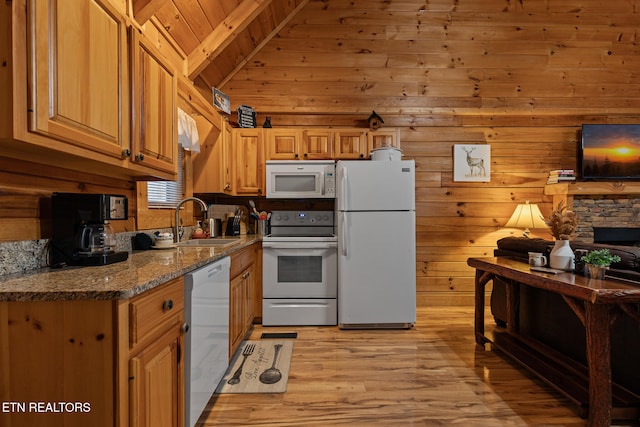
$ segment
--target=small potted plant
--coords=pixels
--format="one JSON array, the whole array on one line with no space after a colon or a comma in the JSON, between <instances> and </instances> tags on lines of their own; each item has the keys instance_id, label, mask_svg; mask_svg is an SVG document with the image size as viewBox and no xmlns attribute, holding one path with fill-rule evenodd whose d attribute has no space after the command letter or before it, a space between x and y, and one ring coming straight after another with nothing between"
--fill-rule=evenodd
<instances>
[{"instance_id":1,"label":"small potted plant","mask_svg":"<svg viewBox=\"0 0 640 427\"><path fill-rule=\"evenodd\" d=\"M621 258L619 256L611 254L608 249L596 249L589 252L580 259L585 263L589 277L599 279L603 279L606 271L612 263L620 262Z\"/></svg>"}]
</instances>

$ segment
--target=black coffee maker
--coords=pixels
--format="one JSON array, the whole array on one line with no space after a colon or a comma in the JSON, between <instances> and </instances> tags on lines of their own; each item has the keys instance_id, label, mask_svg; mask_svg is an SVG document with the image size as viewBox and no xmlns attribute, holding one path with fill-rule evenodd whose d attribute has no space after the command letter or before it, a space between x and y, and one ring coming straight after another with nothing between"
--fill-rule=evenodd
<instances>
[{"instance_id":1,"label":"black coffee maker","mask_svg":"<svg viewBox=\"0 0 640 427\"><path fill-rule=\"evenodd\" d=\"M52 194L52 237L50 251L50 265L55 267L64 265L89 266L105 265L126 260L129 252L115 252L116 241L110 221L117 220L124 220L128 218L128 202L126 196L121 195L103 194L56 193Z\"/></svg>"}]
</instances>

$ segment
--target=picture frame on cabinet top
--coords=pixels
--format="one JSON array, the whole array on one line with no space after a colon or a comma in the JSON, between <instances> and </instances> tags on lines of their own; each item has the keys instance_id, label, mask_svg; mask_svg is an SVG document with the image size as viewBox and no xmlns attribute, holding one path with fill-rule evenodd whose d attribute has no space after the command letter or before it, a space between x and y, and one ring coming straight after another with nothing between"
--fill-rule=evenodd
<instances>
[{"instance_id":1,"label":"picture frame on cabinet top","mask_svg":"<svg viewBox=\"0 0 640 427\"><path fill-rule=\"evenodd\" d=\"M491 157L490 144L454 144L453 149L453 182L490 182Z\"/></svg>"},{"instance_id":2,"label":"picture frame on cabinet top","mask_svg":"<svg viewBox=\"0 0 640 427\"><path fill-rule=\"evenodd\" d=\"M218 89L214 87L213 90L213 103L214 107L228 114L232 113L231 112L230 107L230 97Z\"/></svg>"}]
</instances>

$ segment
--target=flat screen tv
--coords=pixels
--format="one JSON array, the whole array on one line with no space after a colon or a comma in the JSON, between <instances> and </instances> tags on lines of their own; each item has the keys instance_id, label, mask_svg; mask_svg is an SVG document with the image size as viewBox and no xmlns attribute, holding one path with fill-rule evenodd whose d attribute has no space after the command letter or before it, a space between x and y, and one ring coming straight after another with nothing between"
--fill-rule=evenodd
<instances>
[{"instance_id":1,"label":"flat screen tv","mask_svg":"<svg viewBox=\"0 0 640 427\"><path fill-rule=\"evenodd\" d=\"M640 180L640 124L583 124L582 129L582 142L579 154L581 174L581 178L587 180Z\"/></svg>"}]
</instances>

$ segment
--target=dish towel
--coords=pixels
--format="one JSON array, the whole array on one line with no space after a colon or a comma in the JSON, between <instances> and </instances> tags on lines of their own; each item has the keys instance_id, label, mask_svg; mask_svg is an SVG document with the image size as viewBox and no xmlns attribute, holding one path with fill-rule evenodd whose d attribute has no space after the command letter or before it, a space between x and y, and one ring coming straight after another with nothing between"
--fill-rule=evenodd
<instances>
[{"instance_id":1,"label":"dish towel","mask_svg":"<svg viewBox=\"0 0 640 427\"><path fill-rule=\"evenodd\" d=\"M196 153L200 153L200 148L198 131L196 121L182 109L178 108L178 143L182 145L184 149Z\"/></svg>"}]
</instances>

